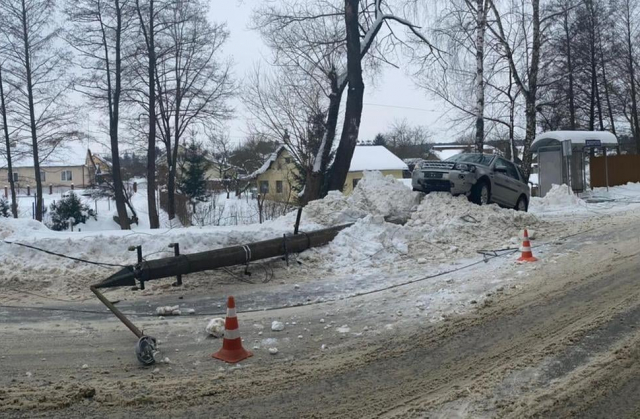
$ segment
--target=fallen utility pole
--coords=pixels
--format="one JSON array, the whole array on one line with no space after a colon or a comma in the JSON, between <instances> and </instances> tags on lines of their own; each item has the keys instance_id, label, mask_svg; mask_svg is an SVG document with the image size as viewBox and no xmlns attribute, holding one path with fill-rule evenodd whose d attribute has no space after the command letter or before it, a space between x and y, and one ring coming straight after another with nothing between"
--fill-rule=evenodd
<instances>
[{"instance_id":1,"label":"fallen utility pole","mask_svg":"<svg viewBox=\"0 0 640 419\"><path fill-rule=\"evenodd\" d=\"M142 363L149 365L153 363L153 354L155 350L155 339L145 335L99 291L99 289L139 285L143 290L145 282L155 280L172 277L181 277L182 275L238 265L248 265L252 261L267 259L282 256L286 258L292 253L298 253L311 248L325 245L332 241L340 231L353 224L347 224L306 233L302 232L277 238L243 245L190 254L176 254L176 256L145 261L142 257L142 251L140 246L133 248L138 253L138 263L124 268L97 284L90 287L91 290L106 307L111 311L140 339L136 348L136 354Z\"/></svg>"}]
</instances>

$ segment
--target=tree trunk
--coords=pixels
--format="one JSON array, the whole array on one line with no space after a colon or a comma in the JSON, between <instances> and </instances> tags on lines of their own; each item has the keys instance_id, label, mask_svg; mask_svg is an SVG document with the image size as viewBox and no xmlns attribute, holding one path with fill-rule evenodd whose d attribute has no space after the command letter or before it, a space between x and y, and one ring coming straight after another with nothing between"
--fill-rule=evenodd
<instances>
[{"instance_id":1,"label":"tree trunk","mask_svg":"<svg viewBox=\"0 0 640 419\"><path fill-rule=\"evenodd\" d=\"M155 229L159 228L159 217L156 202L156 104L155 81L155 70L156 62L155 43L154 0L149 0L149 30L147 38L148 60L148 87L149 129L147 151L147 199L149 211L149 220L151 229ZM141 26L145 27L139 7L138 7Z\"/></svg>"},{"instance_id":2,"label":"tree trunk","mask_svg":"<svg viewBox=\"0 0 640 419\"><path fill-rule=\"evenodd\" d=\"M3 123L3 127L5 135L6 153L8 174L11 193L11 210L13 218L18 218L18 208L15 187L15 182L13 176L11 149L7 119L7 113L5 101L4 84L2 77L2 69L0 65L0 101Z\"/></svg>"},{"instance_id":3,"label":"tree trunk","mask_svg":"<svg viewBox=\"0 0 640 419\"><path fill-rule=\"evenodd\" d=\"M631 91L631 115L633 136L636 144L636 153L640 155L640 125L638 116L638 112L636 88L636 82L634 60L634 55L631 30L631 14L629 0L625 3L626 11L625 9L626 17L626 34L627 51L628 73Z\"/></svg>"},{"instance_id":4,"label":"tree trunk","mask_svg":"<svg viewBox=\"0 0 640 419\"><path fill-rule=\"evenodd\" d=\"M571 43L570 32L568 20L568 11L565 10L564 17L564 23L565 37L567 52L568 87L569 108L570 116L570 126L571 130L576 130L576 115L575 106L574 83L573 64L572 60Z\"/></svg>"},{"instance_id":5,"label":"tree trunk","mask_svg":"<svg viewBox=\"0 0 640 419\"><path fill-rule=\"evenodd\" d=\"M530 150L531 145L535 137L536 131L536 105L538 84L537 83L539 67L540 51L541 46L540 29L539 0L532 0L532 31L533 39L530 65L528 90L526 93L526 130L522 162L523 169L526 181L528 182L531 169L532 156Z\"/></svg>"},{"instance_id":6,"label":"tree trunk","mask_svg":"<svg viewBox=\"0 0 640 419\"><path fill-rule=\"evenodd\" d=\"M335 137L340 108L341 99L344 89L337 85L337 76L335 72L330 75L331 81L331 91L323 141L317 156L315 158L313 170L306 178L306 183L301 203L303 205L313 200L321 198L326 194L326 179L325 177L333 144Z\"/></svg>"},{"instance_id":7,"label":"tree trunk","mask_svg":"<svg viewBox=\"0 0 640 419\"><path fill-rule=\"evenodd\" d=\"M602 73L603 83L605 91L605 98L607 105L607 110L611 126L611 130L614 135L616 134L615 125L612 106L610 98L609 89L607 78L606 68L604 59L604 55L601 34L599 34L599 46L600 58L602 69Z\"/></svg>"},{"instance_id":8,"label":"tree trunk","mask_svg":"<svg viewBox=\"0 0 640 419\"><path fill-rule=\"evenodd\" d=\"M486 10L484 6L484 0L477 0L476 35L476 78L475 82L476 92L476 131L475 135L476 151L482 153L484 141L484 109L485 103L484 80L484 48L486 25Z\"/></svg>"},{"instance_id":9,"label":"tree trunk","mask_svg":"<svg viewBox=\"0 0 640 419\"><path fill-rule=\"evenodd\" d=\"M37 133L34 102L31 63L29 36L27 25L27 16L25 0L22 0L21 4L22 8L22 16L23 36L25 55L25 67L29 110L31 135L36 186L36 201L35 216L37 221L42 221L43 215L43 202L42 187L38 147Z\"/></svg>"},{"instance_id":10,"label":"tree trunk","mask_svg":"<svg viewBox=\"0 0 640 419\"><path fill-rule=\"evenodd\" d=\"M359 32L358 12L359 0L345 0L345 17L347 52L348 86L348 93L343 128L340 143L337 150L335 159L330 171L329 182L329 190L342 190L344 186L355 147L357 142L363 106L364 86L362 75L362 69Z\"/></svg>"},{"instance_id":11,"label":"tree trunk","mask_svg":"<svg viewBox=\"0 0 640 419\"><path fill-rule=\"evenodd\" d=\"M126 208L125 197L120 164L118 131L119 123L119 108L121 92L122 63L121 52L122 18L122 12L119 0L114 0L117 20L115 48L115 90L113 91L112 110L110 121L110 137L112 157L112 172L117 213L119 222L121 229L125 230L130 228L129 218Z\"/></svg>"}]
</instances>

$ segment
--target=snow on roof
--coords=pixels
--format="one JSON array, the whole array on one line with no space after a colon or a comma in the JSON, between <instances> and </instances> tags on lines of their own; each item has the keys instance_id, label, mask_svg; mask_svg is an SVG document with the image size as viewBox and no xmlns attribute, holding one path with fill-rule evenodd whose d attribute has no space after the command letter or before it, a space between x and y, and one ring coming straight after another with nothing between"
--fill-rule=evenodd
<instances>
[{"instance_id":1,"label":"snow on roof","mask_svg":"<svg viewBox=\"0 0 640 419\"><path fill-rule=\"evenodd\" d=\"M248 178L253 178L266 172L270 167L272 163L276 161L280 153L284 150L286 146L282 145L275 150L265 161L261 167L249 175L248 174Z\"/></svg>"},{"instance_id":2,"label":"snow on roof","mask_svg":"<svg viewBox=\"0 0 640 419\"><path fill-rule=\"evenodd\" d=\"M58 146L52 151L39 150L40 163L41 167L60 167L81 166L85 165L87 153L87 147L81 141L72 141ZM32 151L26 149L17 151L12 149L12 168L29 167L34 167ZM3 149L0 159L0 168L7 168L7 163L6 156Z\"/></svg>"},{"instance_id":3,"label":"snow on roof","mask_svg":"<svg viewBox=\"0 0 640 419\"><path fill-rule=\"evenodd\" d=\"M408 170L408 166L403 161L384 146L356 146L354 152L351 162L349 172L381 170Z\"/></svg>"},{"instance_id":4,"label":"snow on roof","mask_svg":"<svg viewBox=\"0 0 640 419\"><path fill-rule=\"evenodd\" d=\"M618 146L618 141L615 135L606 131L550 131L537 135L531 146L531 151L535 152L541 147L555 145L569 139L573 145L581 147L585 145L587 140L599 140L602 146Z\"/></svg>"},{"instance_id":5,"label":"snow on roof","mask_svg":"<svg viewBox=\"0 0 640 419\"><path fill-rule=\"evenodd\" d=\"M408 165L384 146L355 146L354 153L350 165L349 172L384 170L409 170ZM248 176L248 178L254 178L259 175L265 173L286 147L281 146L267 158L261 167Z\"/></svg>"},{"instance_id":6,"label":"snow on roof","mask_svg":"<svg viewBox=\"0 0 640 419\"><path fill-rule=\"evenodd\" d=\"M448 150L434 150L434 154L441 160L445 160L449 158L459 154L465 151L466 150L460 149L452 149Z\"/></svg>"}]
</instances>

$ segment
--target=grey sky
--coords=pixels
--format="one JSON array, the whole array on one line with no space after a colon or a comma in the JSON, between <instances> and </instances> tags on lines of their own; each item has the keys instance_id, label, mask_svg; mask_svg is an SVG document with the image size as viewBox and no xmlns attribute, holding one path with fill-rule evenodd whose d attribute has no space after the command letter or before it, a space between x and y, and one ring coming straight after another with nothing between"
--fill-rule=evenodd
<instances>
[{"instance_id":1,"label":"grey sky","mask_svg":"<svg viewBox=\"0 0 640 419\"><path fill-rule=\"evenodd\" d=\"M418 124L427 126L436 134L434 140L439 142L454 140L446 136L447 120L443 116L445 109L443 105L430 98L422 91L416 88L411 79L406 74L404 69L396 69L388 65L374 86L370 81L366 86L363 113L360 134L360 140L371 140L377 133L386 131L395 120L407 119L411 125ZM234 72L238 81L242 82L245 75L259 62L263 65L270 52L257 33L248 29L252 10L257 0L212 0L210 18L217 22L226 22L230 31L230 38L225 52L232 57L235 63ZM234 104L237 110L235 119L229 123L232 140L239 141L245 137L247 113L238 99Z\"/></svg>"}]
</instances>

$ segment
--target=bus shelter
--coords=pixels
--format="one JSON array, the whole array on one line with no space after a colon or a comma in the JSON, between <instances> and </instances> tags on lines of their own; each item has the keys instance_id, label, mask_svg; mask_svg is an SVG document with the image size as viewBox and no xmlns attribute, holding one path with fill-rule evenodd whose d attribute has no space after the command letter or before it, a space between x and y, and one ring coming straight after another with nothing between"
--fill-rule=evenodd
<instances>
[{"instance_id":1,"label":"bus shelter","mask_svg":"<svg viewBox=\"0 0 640 419\"><path fill-rule=\"evenodd\" d=\"M544 197L554 184L568 184L575 193L585 192L587 185L587 172L588 168L587 157L602 153L605 157L605 172L608 173L607 160L607 151L616 150L619 155L619 144L615 135L605 131L550 131L538 135L534 140L531 146L531 152L537 155L539 174L539 186L540 196Z\"/></svg>"}]
</instances>

